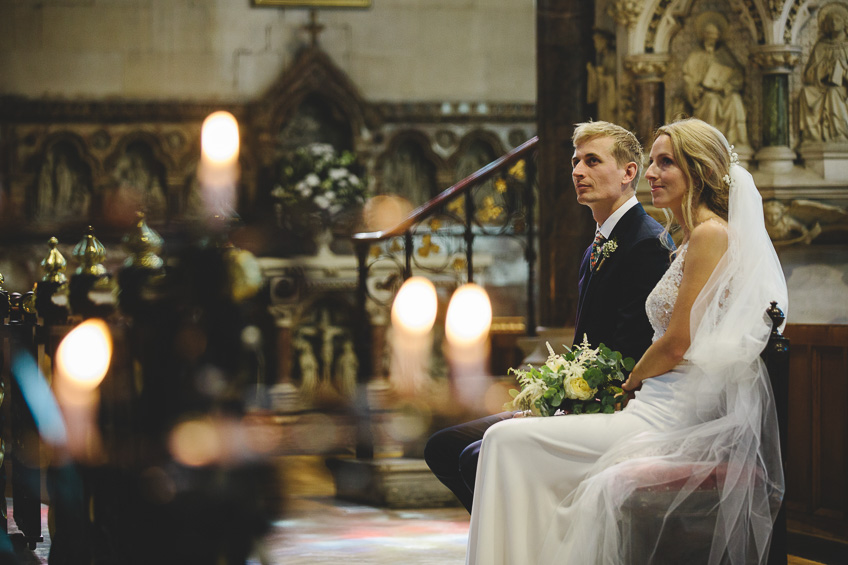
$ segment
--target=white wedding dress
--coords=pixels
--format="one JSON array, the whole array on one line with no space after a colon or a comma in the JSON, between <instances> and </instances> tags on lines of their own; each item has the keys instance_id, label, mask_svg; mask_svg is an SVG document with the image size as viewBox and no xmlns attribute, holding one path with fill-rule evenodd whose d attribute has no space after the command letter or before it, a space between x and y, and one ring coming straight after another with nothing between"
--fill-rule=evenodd
<instances>
[{"instance_id":1,"label":"white wedding dress","mask_svg":"<svg viewBox=\"0 0 848 565\"><path fill-rule=\"evenodd\" d=\"M771 526L784 490L775 412L768 378L759 356L771 330L765 311L771 299L787 305L785 279L763 225L761 201L749 173L737 165L731 167L731 202L728 229L728 249L693 306L690 316L692 343L682 363L668 373L645 380L634 398L621 413L511 419L492 426L485 434L479 458L466 564L509 565L667 563L653 548L689 542L664 524L710 514L716 525L702 562L712 564L766 561ZM634 559L628 532L646 519L624 509L630 496L639 488L661 486L675 480L680 494L660 511L659 535L648 542L647 554ZM682 276L687 248L683 246L645 305L657 340L668 326ZM717 469L722 470L719 497L723 502L692 508L700 499L690 496Z\"/></svg>"}]
</instances>

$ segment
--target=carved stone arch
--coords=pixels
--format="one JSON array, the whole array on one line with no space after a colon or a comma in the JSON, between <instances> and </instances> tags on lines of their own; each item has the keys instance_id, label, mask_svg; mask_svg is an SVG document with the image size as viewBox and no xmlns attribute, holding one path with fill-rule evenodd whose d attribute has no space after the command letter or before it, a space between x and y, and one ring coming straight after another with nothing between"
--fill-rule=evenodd
<instances>
[{"instance_id":1,"label":"carved stone arch","mask_svg":"<svg viewBox=\"0 0 848 565\"><path fill-rule=\"evenodd\" d=\"M148 221L155 224L172 219L175 212L178 189L171 186L173 182L175 165L173 157L163 148L161 139L147 131L133 131L119 139L104 163L106 172L104 179L105 203L106 207L104 211L116 223L121 223L134 216L136 211L144 211Z\"/></svg>"},{"instance_id":2,"label":"carved stone arch","mask_svg":"<svg viewBox=\"0 0 848 565\"><path fill-rule=\"evenodd\" d=\"M396 134L388 143L386 149L377 159L375 175L377 192L383 194L396 194L408 199L415 207L422 204L435 196L450 183L450 174L443 160L433 151L431 140L422 132L415 130L405 130Z\"/></svg>"},{"instance_id":3,"label":"carved stone arch","mask_svg":"<svg viewBox=\"0 0 848 565\"><path fill-rule=\"evenodd\" d=\"M45 137L41 142L40 147L23 166L24 171L31 174L33 179L31 188L25 196L25 214L28 219L47 224L88 222L91 212L97 208L98 182L103 170L102 164L89 151L89 147L80 135L67 131L59 131Z\"/></svg>"},{"instance_id":4,"label":"carved stone arch","mask_svg":"<svg viewBox=\"0 0 848 565\"><path fill-rule=\"evenodd\" d=\"M327 54L317 47L309 47L300 52L291 67L284 72L262 98L250 111L250 120L257 135L257 142L263 147L262 156L265 165L271 165L277 157L277 136L294 117L303 104L324 104L333 114L333 118L349 125L350 139L347 149L355 149L361 145L361 137L378 126L379 120L376 114L363 99L355 86L343 71L336 66Z\"/></svg>"},{"instance_id":5,"label":"carved stone arch","mask_svg":"<svg viewBox=\"0 0 848 565\"><path fill-rule=\"evenodd\" d=\"M815 17L816 10L826 3L815 0L789 0L790 7L786 14L786 19L784 27L784 41L789 44L797 46L800 42L800 38L802 31L806 26L810 19Z\"/></svg>"},{"instance_id":6,"label":"carved stone arch","mask_svg":"<svg viewBox=\"0 0 848 565\"><path fill-rule=\"evenodd\" d=\"M483 143L491 149L493 160L506 152L502 141L496 133L482 129L474 129L463 136L454 152L449 158L447 164L449 169L455 173L460 160L463 156L467 154L470 148L477 143ZM460 178L455 178L454 182L462 179Z\"/></svg>"},{"instance_id":7,"label":"carved stone arch","mask_svg":"<svg viewBox=\"0 0 848 565\"><path fill-rule=\"evenodd\" d=\"M677 4L672 0L654 0L645 11L638 27L639 35L644 37L642 44L638 46L641 52L650 53L668 53L672 40L683 27L683 21L691 12L696 0L685 0ZM766 40L764 21L765 16L762 5L755 0L727 0L728 4L741 15L749 34L753 37L758 44L765 44Z\"/></svg>"},{"instance_id":8,"label":"carved stone arch","mask_svg":"<svg viewBox=\"0 0 848 565\"><path fill-rule=\"evenodd\" d=\"M500 157L506 152L499 137L489 131L477 129L464 136L450 160L450 170L455 174L455 181L459 181ZM486 224L501 224L506 217L504 210L513 210L517 209L519 202L515 191L497 190L494 177L470 189L476 213L477 220Z\"/></svg>"}]
</instances>

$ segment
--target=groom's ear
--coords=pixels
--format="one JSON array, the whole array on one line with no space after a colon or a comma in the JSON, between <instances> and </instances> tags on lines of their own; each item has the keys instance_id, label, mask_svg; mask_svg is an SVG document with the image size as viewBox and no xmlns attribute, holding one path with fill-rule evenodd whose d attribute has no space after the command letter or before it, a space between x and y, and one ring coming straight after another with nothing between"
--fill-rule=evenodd
<instances>
[{"instance_id":1,"label":"groom's ear","mask_svg":"<svg viewBox=\"0 0 848 565\"><path fill-rule=\"evenodd\" d=\"M625 165L624 171L625 175L622 179L622 184L625 185L630 186L636 178L639 169L638 165L634 162L630 162Z\"/></svg>"}]
</instances>

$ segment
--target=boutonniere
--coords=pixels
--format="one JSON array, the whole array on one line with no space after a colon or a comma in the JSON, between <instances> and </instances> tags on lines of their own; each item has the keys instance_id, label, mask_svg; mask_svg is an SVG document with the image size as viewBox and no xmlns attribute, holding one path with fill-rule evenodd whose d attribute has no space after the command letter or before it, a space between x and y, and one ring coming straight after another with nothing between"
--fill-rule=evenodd
<instances>
[{"instance_id":1,"label":"boutonniere","mask_svg":"<svg viewBox=\"0 0 848 565\"><path fill-rule=\"evenodd\" d=\"M595 271L599 271L606 259L610 257L610 255L616 251L618 247L617 241L618 240L614 237L605 242L601 247L600 252L601 259Z\"/></svg>"}]
</instances>

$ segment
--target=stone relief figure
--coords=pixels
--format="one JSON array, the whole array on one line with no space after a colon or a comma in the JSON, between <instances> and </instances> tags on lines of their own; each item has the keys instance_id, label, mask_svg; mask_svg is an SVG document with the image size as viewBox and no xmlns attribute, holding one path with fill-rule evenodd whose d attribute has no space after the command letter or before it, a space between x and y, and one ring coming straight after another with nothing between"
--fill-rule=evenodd
<instances>
[{"instance_id":1,"label":"stone relief figure","mask_svg":"<svg viewBox=\"0 0 848 565\"><path fill-rule=\"evenodd\" d=\"M420 148L413 141L406 141L398 146L392 155L386 161L383 168L382 192L399 195L409 200L414 206L418 206L428 201L435 193L436 180L434 167L421 154Z\"/></svg>"},{"instance_id":2,"label":"stone relief figure","mask_svg":"<svg viewBox=\"0 0 848 565\"><path fill-rule=\"evenodd\" d=\"M798 243L804 243L808 244L820 235L826 230L831 231L839 230L848 231L848 212L839 207L810 200L802 199L797 199L787 203L776 200L766 201L763 205L766 228L775 246L786 246Z\"/></svg>"},{"instance_id":3,"label":"stone relief figure","mask_svg":"<svg viewBox=\"0 0 848 565\"><path fill-rule=\"evenodd\" d=\"M293 346L298 353L298 360L301 376L301 393L308 397L312 396L316 390L318 385L318 362L310 342L300 336L294 341Z\"/></svg>"},{"instance_id":4,"label":"stone relief figure","mask_svg":"<svg viewBox=\"0 0 848 565\"><path fill-rule=\"evenodd\" d=\"M72 218L88 218L91 196L90 177L76 150L68 143L59 142L46 153L44 162L39 173L36 196L32 209L34 220L60 220Z\"/></svg>"},{"instance_id":5,"label":"stone relief figure","mask_svg":"<svg viewBox=\"0 0 848 565\"><path fill-rule=\"evenodd\" d=\"M804 85L799 94L800 127L805 141L848 141L848 100L846 100L846 84L848 84L848 39L846 39L846 25L848 25L848 8L840 4L829 4L821 9L818 16L818 38L812 49L803 74Z\"/></svg>"},{"instance_id":6,"label":"stone relief figure","mask_svg":"<svg viewBox=\"0 0 848 565\"><path fill-rule=\"evenodd\" d=\"M357 375L359 364L358 359L355 353L352 341L346 340L343 344L342 351L336 362L336 377L340 393L344 396L350 398L354 397L357 381Z\"/></svg>"},{"instance_id":7,"label":"stone relief figure","mask_svg":"<svg viewBox=\"0 0 848 565\"><path fill-rule=\"evenodd\" d=\"M164 168L155 159L150 148L142 142L135 142L128 145L124 153L118 161L113 174L118 186L117 191L122 198L136 202L139 209L143 210L149 219L160 219L165 217L167 206L164 173Z\"/></svg>"},{"instance_id":8,"label":"stone relief figure","mask_svg":"<svg viewBox=\"0 0 848 565\"><path fill-rule=\"evenodd\" d=\"M617 116L617 99L618 91L616 87L616 63L615 40L614 36L605 30L596 29L593 34L593 39L596 55L596 63L589 62L586 66L588 73L587 102L597 104L597 120L616 122Z\"/></svg>"},{"instance_id":9,"label":"stone relief figure","mask_svg":"<svg viewBox=\"0 0 848 565\"><path fill-rule=\"evenodd\" d=\"M691 105L693 116L712 124L723 132L730 143L738 146L748 146L746 114L741 95L744 83L744 68L729 49L721 43L728 22L722 14L715 12L704 12L697 17L695 25L701 46L689 54L683 65L683 76L686 100Z\"/></svg>"}]
</instances>

